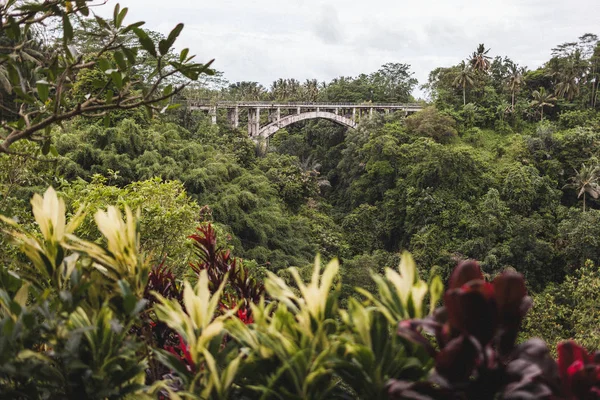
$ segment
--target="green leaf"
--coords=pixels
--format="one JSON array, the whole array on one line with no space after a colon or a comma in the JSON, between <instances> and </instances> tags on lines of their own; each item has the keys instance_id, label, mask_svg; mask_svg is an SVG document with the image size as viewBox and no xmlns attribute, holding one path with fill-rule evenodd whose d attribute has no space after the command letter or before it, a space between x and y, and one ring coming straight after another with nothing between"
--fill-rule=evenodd
<instances>
[{"instance_id":1,"label":"green leaf","mask_svg":"<svg viewBox=\"0 0 600 400\"><path fill-rule=\"evenodd\" d=\"M118 71L113 71L110 76L113 82L117 88L117 89L121 90L123 86L122 74Z\"/></svg>"},{"instance_id":2,"label":"green leaf","mask_svg":"<svg viewBox=\"0 0 600 400\"><path fill-rule=\"evenodd\" d=\"M51 144L52 144L50 140L46 140L48 141L45 141L42 147L42 149L41 151L43 155L47 155L49 153Z\"/></svg>"},{"instance_id":3,"label":"green leaf","mask_svg":"<svg viewBox=\"0 0 600 400\"><path fill-rule=\"evenodd\" d=\"M112 90L107 90L105 97L106 104L111 105L113 101L113 98L114 94Z\"/></svg>"},{"instance_id":4,"label":"green leaf","mask_svg":"<svg viewBox=\"0 0 600 400\"><path fill-rule=\"evenodd\" d=\"M442 298L444 288L442 280L437 274L433 278L430 284L430 311L431 315L435 310L436 303Z\"/></svg>"},{"instance_id":5,"label":"green leaf","mask_svg":"<svg viewBox=\"0 0 600 400\"><path fill-rule=\"evenodd\" d=\"M89 16L89 8L86 6L80 6L78 5L80 13L84 16Z\"/></svg>"},{"instance_id":6,"label":"green leaf","mask_svg":"<svg viewBox=\"0 0 600 400\"><path fill-rule=\"evenodd\" d=\"M173 45L175 41L180 34L185 24L179 23L170 33L166 40L161 40L159 44L159 48L161 55L163 55L167 54L169 50Z\"/></svg>"},{"instance_id":7,"label":"green leaf","mask_svg":"<svg viewBox=\"0 0 600 400\"><path fill-rule=\"evenodd\" d=\"M127 33L135 28L139 28L139 27L144 25L146 23L142 21L140 21L129 25L124 29L122 33Z\"/></svg>"},{"instance_id":8,"label":"green leaf","mask_svg":"<svg viewBox=\"0 0 600 400\"><path fill-rule=\"evenodd\" d=\"M201 67L201 71L209 75L214 75L215 71L209 68L214 63L215 59L212 59Z\"/></svg>"},{"instance_id":9,"label":"green leaf","mask_svg":"<svg viewBox=\"0 0 600 400\"><path fill-rule=\"evenodd\" d=\"M113 22L115 26L116 27L118 28L119 27L117 23L119 12L120 14L120 5L121 4L117 3L114 8L113 15Z\"/></svg>"},{"instance_id":10,"label":"green leaf","mask_svg":"<svg viewBox=\"0 0 600 400\"><path fill-rule=\"evenodd\" d=\"M59 154L55 145L51 145L49 151L52 156L57 157L58 157Z\"/></svg>"},{"instance_id":11,"label":"green leaf","mask_svg":"<svg viewBox=\"0 0 600 400\"><path fill-rule=\"evenodd\" d=\"M13 17L9 17L8 19L8 23L6 24L9 28L7 32L9 35L9 37L15 40L20 40L21 34L21 30L19 24L17 24Z\"/></svg>"},{"instance_id":12,"label":"green leaf","mask_svg":"<svg viewBox=\"0 0 600 400\"><path fill-rule=\"evenodd\" d=\"M102 58L98 60L98 65L102 71L105 71L111 68L112 67L110 62L105 58Z\"/></svg>"},{"instance_id":13,"label":"green leaf","mask_svg":"<svg viewBox=\"0 0 600 400\"><path fill-rule=\"evenodd\" d=\"M47 101L49 94L49 83L43 80L41 80L36 83L38 95L41 101L45 103Z\"/></svg>"},{"instance_id":14,"label":"green leaf","mask_svg":"<svg viewBox=\"0 0 600 400\"><path fill-rule=\"evenodd\" d=\"M123 48L122 50L130 64L131 65L135 64L137 55L137 49Z\"/></svg>"},{"instance_id":15,"label":"green leaf","mask_svg":"<svg viewBox=\"0 0 600 400\"><path fill-rule=\"evenodd\" d=\"M71 41L72 41L73 37L73 28L69 17L66 13L63 17L63 42L65 45Z\"/></svg>"},{"instance_id":16,"label":"green leaf","mask_svg":"<svg viewBox=\"0 0 600 400\"><path fill-rule=\"evenodd\" d=\"M128 8L123 8L119 14L116 20L116 24L115 24L117 28L121 27L123 21L128 12Z\"/></svg>"},{"instance_id":17,"label":"green leaf","mask_svg":"<svg viewBox=\"0 0 600 400\"><path fill-rule=\"evenodd\" d=\"M22 308L18 303L13 301L14 302L11 302L9 307L12 314L19 315L21 312Z\"/></svg>"},{"instance_id":18,"label":"green leaf","mask_svg":"<svg viewBox=\"0 0 600 400\"><path fill-rule=\"evenodd\" d=\"M10 83L14 86L20 86L21 83L20 74L18 70L16 65L13 64L13 62L9 62L7 69L9 77Z\"/></svg>"},{"instance_id":19,"label":"green leaf","mask_svg":"<svg viewBox=\"0 0 600 400\"><path fill-rule=\"evenodd\" d=\"M187 57L189 53L189 48L186 48L182 50L180 54L180 62L183 63L187 60Z\"/></svg>"},{"instance_id":20,"label":"green leaf","mask_svg":"<svg viewBox=\"0 0 600 400\"><path fill-rule=\"evenodd\" d=\"M111 27L110 26L103 18L96 15L95 14L95 19L98 24L99 25L106 30L111 31Z\"/></svg>"},{"instance_id":21,"label":"green leaf","mask_svg":"<svg viewBox=\"0 0 600 400\"><path fill-rule=\"evenodd\" d=\"M155 45L151 38L149 37L145 31L139 28L133 28L133 32L135 33L139 40L140 44L144 50L145 50L153 56L157 58L157 54Z\"/></svg>"},{"instance_id":22,"label":"green leaf","mask_svg":"<svg viewBox=\"0 0 600 400\"><path fill-rule=\"evenodd\" d=\"M177 357L169 352L162 350L157 349L153 349L156 357L158 361L170 369L178 373L176 374L184 380L190 373L187 369L186 365L181 362Z\"/></svg>"},{"instance_id":23,"label":"green leaf","mask_svg":"<svg viewBox=\"0 0 600 400\"><path fill-rule=\"evenodd\" d=\"M125 59L125 55L120 51L116 51L115 50L114 55L115 60L121 71L125 71L127 68L127 64Z\"/></svg>"}]
</instances>

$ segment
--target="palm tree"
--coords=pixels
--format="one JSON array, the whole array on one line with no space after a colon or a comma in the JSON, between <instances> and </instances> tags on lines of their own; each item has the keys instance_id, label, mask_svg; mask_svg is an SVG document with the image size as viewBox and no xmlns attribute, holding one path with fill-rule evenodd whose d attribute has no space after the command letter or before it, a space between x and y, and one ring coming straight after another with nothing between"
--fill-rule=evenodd
<instances>
[{"instance_id":1,"label":"palm tree","mask_svg":"<svg viewBox=\"0 0 600 400\"><path fill-rule=\"evenodd\" d=\"M533 91L532 95L533 99L530 104L533 108L540 109L541 117L540 121L543 120L543 114L545 106L553 107L556 100L556 98L546 91L545 87L540 87L539 90Z\"/></svg>"},{"instance_id":2,"label":"palm tree","mask_svg":"<svg viewBox=\"0 0 600 400\"><path fill-rule=\"evenodd\" d=\"M580 86L590 66L590 62L582 57L581 51L577 48L573 53L561 58L555 56L546 64L547 76L552 77L555 84L555 95L566 99L570 101L574 98L579 95L580 90Z\"/></svg>"},{"instance_id":3,"label":"palm tree","mask_svg":"<svg viewBox=\"0 0 600 400\"><path fill-rule=\"evenodd\" d=\"M302 95L301 91L302 87L301 83L297 80L293 78L289 78L291 79L287 79L287 83L289 98L289 100L293 101L297 101L301 99L301 95Z\"/></svg>"},{"instance_id":4,"label":"palm tree","mask_svg":"<svg viewBox=\"0 0 600 400\"><path fill-rule=\"evenodd\" d=\"M590 64L588 60L582 58L581 50L576 50L567 60L564 70L559 76L559 82L556 87L556 94L569 100L572 100L575 96L579 95L580 86L589 68Z\"/></svg>"},{"instance_id":5,"label":"palm tree","mask_svg":"<svg viewBox=\"0 0 600 400\"><path fill-rule=\"evenodd\" d=\"M466 105L466 86L474 86L474 76L472 70L463 60L460 65L460 69L459 73L454 80L452 84L456 87L462 87L463 93L463 105Z\"/></svg>"},{"instance_id":6,"label":"palm tree","mask_svg":"<svg viewBox=\"0 0 600 400\"><path fill-rule=\"evenodd\" d=\"M596 200L600 195L600 184L598 183L600 178L600 166L593 166L587 167L584 163L579 171L575 170L576 175L571 177L569 183L564 186L576 189L578 193L578 199L583 195L583 211L586 212L586 194L590 195Z\"/></svg>"},{"instance_id":7,"label":"palm tree","mask_svg":"<svg viewBox=\"0 0 600 400\"><path fill-rule=\"evenodd\" d=\"M570 101L579 94L579 77L572 71L567 71L559 76L560 81L557 84L555 90L556 95L565 98Z\"/></svg>"},{"instance_id":8,"label":"palm tree","mask_svg":"<svg viewBox=\"0 0 600 400\"><path fill-rule=\"evenodd\" d=\"M491 57L486 54L491 50L485 48L484 44L479 44L476 51L472 55L469 61L472 68L477 71L482 72L487 72L491 67Z\"/></svg>"},{"instance_id":9,"label":"palm tree","mask_svg":"<svg viewBox=\"0 0 600 400\"><path fill-rule=\"evenodd\" d=\"M300 94L300 88L301 86L299 81L295 79L286 79L280 78L272 83L270 90L270 95L273 100L282 101L295 101L299 100Z\"/></svg>"},{"instance_id":10,"label":"palm tree","mask_svg":"<svg viewBox=\"0 0 600 400\"><path fill-rule=\"evenodd\" d=\"M240 100L244 100L255 101L259 100L263 97L267 90L259 83L257 82L241 81L230 86L237 92Z\"/></svg>"},{"instance_id":11,"label":"palm tree","mask_svg":"<svg viewBox=\"0 0 600 400\"><path fill-rule=\"evenodd\" d=\"M520 68L513 64L511 67L511 71L508 80L508 86L511 92L511 109L514 109L515 101L515 96L518 91L524 82L523 77L525 71L524 68Z\"/></svg>"},{"instance_id":12,"label":"palm tree","mask_svg":"<svg viewBox=\"0 0 600 400\"><path fill-rule=\"evenodd\" d=\"M318 80L314 79L307 79L302 85L302 96L304 101L308 101L313 102L317 101L319 93L319 84Z\"/></svg>"}]
</instances>

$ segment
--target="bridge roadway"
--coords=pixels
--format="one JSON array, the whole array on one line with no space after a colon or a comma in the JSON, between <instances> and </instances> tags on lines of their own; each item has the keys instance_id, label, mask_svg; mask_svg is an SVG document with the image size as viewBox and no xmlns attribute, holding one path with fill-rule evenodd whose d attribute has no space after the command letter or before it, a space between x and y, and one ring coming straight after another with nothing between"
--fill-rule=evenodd
<instances>
[{"instance_id":1,"label":"bridge roadway","mask_svg":"<svg viewBox=\"0 0 600 400\"><path fill-rule=\"evenodd\" d=\"M228 101L189 101L188 105L189 109L207 111L215 125L217 121L217 109L226 109L229 124L234 128L239 128L241 112L247 112L248 133L251 138L269 138L278 130L296 122L309 119L324 118L350 128L356 128L360 120L366 117L371 117L376 113L385 113L401 111L406 115L422 110L422 106L418 104L384 103L351 103L305 102ZM261 124L261 111L267 111L266 124Z\"/></svg>"}]
</instances>

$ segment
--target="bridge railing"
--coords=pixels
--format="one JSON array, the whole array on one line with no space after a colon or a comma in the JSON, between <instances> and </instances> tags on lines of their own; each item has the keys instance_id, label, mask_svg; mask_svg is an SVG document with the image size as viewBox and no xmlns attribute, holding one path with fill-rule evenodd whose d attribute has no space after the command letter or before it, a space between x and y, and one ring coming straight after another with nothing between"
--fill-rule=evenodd
<instances>
[{"instance_id":1,"label":"bridge railing","mask_svg":"<svg viewBox=\"0 0 600 400\"><path fill-rule=\"evenodd\" d=\"M193 107L249 107L287 108L301 107L312 108L321 107L325 108L329 107L336 108L416 108L422 108L422 105L417 103L371 103L365 102L361 103L341 102L289 102L267 101L221 101L199 100L193 100L189 101L182 101L182 103L186 103Z\"/></svg>"}]
</instances>

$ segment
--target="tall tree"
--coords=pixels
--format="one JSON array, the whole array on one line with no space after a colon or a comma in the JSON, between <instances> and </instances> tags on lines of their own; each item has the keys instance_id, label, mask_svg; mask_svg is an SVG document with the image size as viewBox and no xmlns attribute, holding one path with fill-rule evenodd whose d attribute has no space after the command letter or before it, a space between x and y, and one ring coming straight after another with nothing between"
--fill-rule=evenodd
<instances>
[{"instance_id":1,"label":"tall tree","mask_svg":"<svg viewBox=\"0 0 600 400\"><path fill-rule=\"evenodd\" d=\"M524 68L521 68L514 64L510 68L510 74L508 78L508 86L511 93L511 109L514 109L515 101L515 96L521 87L523 83L523 77L525 72Z\"/></svg>"},{"instance_id":2,"label":"tall tree","mask_svg":"<svg viewBox=\"0 0 600 400\"><path fill-rule=\"evenodd\" d=\"M313 102L317 101L320 89L318 80L314 79L307 79L302 85L302 98L304 101Z\"/></svg>"},{"instance_id":3,"label":"tall tree","mask_svg":"<svg viewBox=\"0 0 600 400\"><path fill-rule=\"evenodd\" d=\"M548 93L544 87L540 87L539 90L535 90L532 94L533 99L530 105L535 108L540 110L541 116L540 121L543 120L544 108L546 106L550 107L554 107L554 103L557 99L550 93Z\"/></svg>"},{"instance_id":4,"label":"tall tree","mask_svg":"<svg viewBox=\"0 0 600 400\"><path fill-rule=\"evenodd\" d=\"M575 52L563 60L562 65L562 69L558 74L558 83L556 84L555 93L558 96L565 98L570 101L580 94L580 84L584 77L589 65L588 61L582 58L582 53L578 48Z\"/></svg>"},{"instance_id":5,"label":"tall tree","mask_svg":"<svg viewBox=\"0 0 600 400\"><path fill-rule=\"evenodd\" d=\"M591 107L595 108L597 103L598 93L600 86L600 42L598 42L595 47L592 55L590 59L590 64L591 68L589 79L592 88L591 93Z\"/></svg>"},{"instance_id":6,"label":"tall tree","mask_svg":"<svg viewBox=\"0 0 600 400\"><path fill-rule=\"evenodd\" d=\"M374 92L374 97L373 101L398 102L407 102L410 98L412 90L417 83L417 79L413 78L413 74L410 70L410 65L401 63L386 63L378 71L369 75L368 79Z\"/></svg>"},{"instance_id":7,"label":"tall tree","mask_svg":"<svg viewBox=\"0 0 600 400\"><path fill-rule=\"evenodd\" d=\"M257 82L243 81L230 84L226 91L226 96L233 100L238 100L257 101L262 99L266 93L266 88Z\"/></svg>"},{"instance_id":8,"label":"tall tree","mask_svg":"<svg viewBox=\"0 0 600 400\"><path fill-rule=\"evenodd\" d=\"M460 65L460 70L458 74L454 80L453 85L456 87L461 87L463 92L463 105L466 105L466 89L468 85L470 87L474 85L474 76L473 71L469 65L468 66L463 60Z\"/></svg>"},{"instance_id":9,"label":"tall tree","mask_svg":"<svg viewBox=\"0 0 600 400\"><path fill-rule=\"evenodd\" d=\"M487 55L490 50L485 48L484 44L479 44L475 52L471 56L469 62L473 70L480 72L488 72L491 67L491 57Z\"/></svg>"},{"instance_id":10,"label":"tall tree","mask_svg":"<svg viewBox=\"0 0 600 400\"><path fill-rule=\"evenodd\" d=\"M580 170L575 170L576 174L570 178L570 182L564 187L569 187L576 190L579 198L583 195L583 211L586 212L586 193L596 199L600 196L600 186L599 182L600 178L600 166L590 166L588 167L583 163Z\"/></svg>"},{"instance_id":11,"label":"tall tree","mask_svg":"<svg viewBox=\"0 0 600 400\"><path fill-rule=\"evenodd\" d=\"M270 96L273 100L282 101L293 101L300 100L301 94L301 85L299 81L295 79L286 79L280 78L271 84L270 92Z\"/></svg>"}]
</instances>

